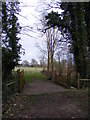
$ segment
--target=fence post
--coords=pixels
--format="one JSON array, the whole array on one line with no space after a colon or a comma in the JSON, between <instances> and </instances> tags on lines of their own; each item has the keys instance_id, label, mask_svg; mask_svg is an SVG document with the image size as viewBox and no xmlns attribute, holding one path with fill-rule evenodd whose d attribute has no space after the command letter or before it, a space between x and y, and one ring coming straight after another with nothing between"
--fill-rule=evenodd
<instances>
[{"instance_id":1,"label":"fence post","mask_svg":"<svg viewBox=\"0 0 90 120\"><path fill-rule=\"evenodd\" d=\"M17 74L18 86L18 91L20 94L20 69L17 70Z\"/></svg>"},{"instance_id":2,"label":"fence post","mask_svg":"<svg viewBox=\"0 0 90 120\"><path fill-rule=\"evenodd\" d=\"M21 69L17 70L17 74L18 84L18 92L20 93L22 90L24 86L24 82L25 84L24 79L24 70L20 71L20 70Z\"/></svg>"},{"instance_id":3,"label":"fence post","mask_svg":"<svg viewBox=\"0 0 90 120\"><path fill-rule=\"evenodd\" d=\"M22 70L22 74L23 80L22 90L24 87L25 82L24 79L24 70Z\"/></svg>"},{"instance_id":4,"label":"fence post","mask_svg":"<svg viewBox=\"0 0 90 120\"><path fill-rule=\"evenodd\" d=\"M20 73L20 92L23 88L23 73L24 75L23 71L23 69Z\"/></svg>"},{"instance_id":5,"label":"fence post","mask_svg":"<svg viewBox=\"0 0 90 120\"><path fill-rule=\"evenodd\" d=\"M78 89L80 89L80 74L78 72Z\"/></svg>"},{"instance_id":6,"label":"fence post","mask_svg":"<svg viewBox=\"0 0 90 120\"><path fill-rule=\"evenodd\" d=\"M16 91L16 83L17 85L16 80L16 73L14 71L15 79L15 93Z\"/></svg>"},{"instance_id":7,"label":"fence post","mask_svg":"<svg viewBox=\"0 0 90 120\"><path fill-rule=\"evenodd\" d=\"M6 99L8 99L8 87L6 83L5 87L6 95Z\"/></svg>"}]
</instances>

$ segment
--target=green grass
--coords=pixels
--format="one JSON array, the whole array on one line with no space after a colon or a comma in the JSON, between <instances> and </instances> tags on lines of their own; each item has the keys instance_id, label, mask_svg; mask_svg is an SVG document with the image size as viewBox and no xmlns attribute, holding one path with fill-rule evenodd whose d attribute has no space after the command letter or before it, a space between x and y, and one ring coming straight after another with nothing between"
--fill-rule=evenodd
<instances>
[{"instance_id":1,"label":"green grass","mask_svg":"<svg viewBox=\"0 0 90 120\"><path fill-rule=\"evenodd\" d=\"M18 67L20 68L15 68L15 70L20 69L20 70L24 69L24 75L26 84L27 83L32 82L32 80L39 79L39 80L43 80L44 78L44 77L41 73L41 71L44 69L40 68L36 68L26 67Z\"/></svg>"}]
</instances>

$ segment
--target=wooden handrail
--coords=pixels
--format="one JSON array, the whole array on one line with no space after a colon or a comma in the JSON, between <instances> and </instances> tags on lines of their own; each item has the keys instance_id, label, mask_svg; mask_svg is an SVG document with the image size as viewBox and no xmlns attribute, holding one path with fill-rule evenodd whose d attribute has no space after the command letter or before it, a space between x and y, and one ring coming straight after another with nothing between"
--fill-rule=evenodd
<instances>
[{"instance_id":1,"label":"wooden handrail","mask_svg":"<svg viewBox=\"0 0 90 120\"><path fill-rule=\"evenodd\" d=\"M78 79L84 81L89 81L90 79Z\"/></svg>"},{"instance_id":2,"label":"wooden handrail","mask_svg":"<svg viewBox=\"0 0 90 120\"><path fill-rule=\"evenodd\" d=\"M80 81L89 81L90 79L85 78L87 79L81 79L80 77L80 73L78 73L78 84L77 82L78 86L78 89L80 89Z\"/></svg>"},{"instance_id":3,"label":"wooden handrail","mask_svg":"<svg viewBox=\"0 0 90 120\"><path fill-rule=\"evenodd\" d=\"M8 86L12 84L15 84L15 81L11 82L5 85L7 85Z\"/></svg>"}]
</instances>

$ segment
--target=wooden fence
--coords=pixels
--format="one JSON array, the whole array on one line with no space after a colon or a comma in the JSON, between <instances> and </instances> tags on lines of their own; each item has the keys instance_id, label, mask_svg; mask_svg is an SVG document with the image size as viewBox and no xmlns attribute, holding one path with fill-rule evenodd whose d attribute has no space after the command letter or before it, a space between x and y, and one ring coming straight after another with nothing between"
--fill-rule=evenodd
<instances>
[{"instance_id":1,"label":"wooden fence","mask_svg":"<svg viewBox=\"0 0 90 120\"><path fill-rule=\"evenodd\" d=\"M54 80L56 81L53 81L64 86L68 88L70 88L72 85L71 80L74 79L74 75L73 78L67 78L67 76L63 75L59 75L56 73L54 73ZM80 78L80 74L78 73L77 87L79 89L84 87L88 87L88 86L90 83L89 84L90 80L90 79L85 78L87 79L82 79Z\"/></svg>"},{"instance_id":2,"label":"wooden fence","mask_svg":"<svg viewBox=\"0 0 90 120\"><path fill-rule=\"evenodd\" d=\"M61 85L67 88L70 88L71 86L71 78L67 78L67 75L59 75L59 73L55 72L54 72L52 77L51 72L48 72L44 70L43 69L42 73L45 77L46 75L46 79L51 80L56 83Z\"/></svg>"},{"instance_id":3,"label":"wooden fence","mask_svg":"<svg viewBox=\"0 0 90 120\"><path fill-rule=\"evenodd\" d=\"M11 82L5 83L2 84L2 97L3 101L6 100L17 92L21 93L19 92L21 92L23 88L25 83L24 76L24 70L20 71L20 70L19 68L15 74L15 77L13 81L11 79Z\"/></svg>"},{"instance_id":4,"label":"wooden fence","mask_svg":"<svg viewBox=\"0 0 90 120\"><path fill-rule=\"evenodd\" d=\"M90 82L90 79L88 79L86 78L86 79L81 79L79 73L78 73L78 80L76 76L76 73L74 73L69 76L66 75L59 75L59 73L55 72L53 73L53 78L51 78L51 73L44 70L42 72L43 75L46 76L46 79L50 80L53 79L53 82L55 82L55 83L65 86L66 88L71 88L71 86L73 86L73 84L74 84L74 87L76 87L78 89L82 88L82 87L88 87L88 86L90 83L89 82ZM72 83L72 81L76 83ZM75 82L76 81L76 82Z\"/></svg>"},{"instance_id":5,"label":"wooden fence","mask_svg":"<svg viewBox=\"0 0 90 120\"><path fill-rule=\"evenodd\" d=\"M90 81L90 79L82 79L80 78L80 74L78 72L78 84L77 82L78 86L78 89L85 87L88 87L88 85ZM81 85L81 83L82 83L82 84Z\"/></svg>"},{"instance_id":6,"label":"wooden fence","mask_svg":"<svg viewBox=\"0 0 90 120\"><path fill-rule=\"evenodd\" d=\"M54 82L59 84L67 88L70 88L71 86L71 80L66 77L68 76L64 75L60 75L56 73L54 73L53 80L54 78Z\"/></svg>"}]
</instances>

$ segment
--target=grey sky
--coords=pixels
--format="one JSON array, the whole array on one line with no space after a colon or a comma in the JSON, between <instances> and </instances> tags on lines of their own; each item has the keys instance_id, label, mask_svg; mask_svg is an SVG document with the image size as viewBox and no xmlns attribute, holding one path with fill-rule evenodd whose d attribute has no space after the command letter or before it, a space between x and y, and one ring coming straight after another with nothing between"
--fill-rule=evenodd
<instances>
[{"instance_id":1,"label":"grey sky","mask_svg":"<svg viewBox=\"0 0 90 120\"><path fill-rule=\"evenodd\" d=\"M23 16L19 16L19 22L21 26L28 26L30 27L30 32L28 29L27 31L23 30L25 28L22 28L22 32L21 32L22 34L20 35L21 39L20 42L22 45L22 46L25 50L25 55L21 55L21 59L22 61L25 60L29 60L27 61L31 62L31 59L34 58L39 61L40 52L38 48L37 48L35 44L37 40L38 33L35 33L39 31L33 32L31 31L35 31L36 27L35 29L36 26L34 25L37 23L37 19L34 17L38 15L38 14L35 9L37 5L38 1L39 0L27 0L23 1L25 0L21 0L19 1L24 3L21 3L20 8L21 10L20 15L21 15ZM33 28L32 30L31 28L32 26Z\"/></svg>"},{"instance_id":2,"label":"grey sky","mask_svg":"<svg viewBox=\"0 0 90 120\"><path fill-rule=\"evenodd\" d=\"M41 43L43 43L43 41L42 37L37 37L40 36L40 32L38 32L36 28L37 28L37 25L41 26L39 25L40 23L41 22L37 19L41 19L41 13L42 17L45 12L45 10L44 12L42 10L44 10L45 7L46 9L46 5L44 4L43 6L42 0L19 0L21 3L20 8L21 10L20 15L21 15L23 16L19 16L19 21L21 26L29 26L30 28L30 30L26 31L25 30L23 31L24 28L22 28L22 34L20 35L21 39L20 42L22 45L22 46L25 50L25 55L21 55L21 59L22 61L25 60L29 60L27 61L31 62L31 59L34 58L39 62L39 61L41 54L40 50L36 47L36 42ZM57 12L61 13L61 10L59 9L52 9L55 11L59 11ZM51 0L45 0L47 1L46 3L50 3ZM54 0L57 1L59 0ZM40 9L41 11L40 13ZM42 6L41 4L42 3ZM43 12L43 13L42 15L42 13ZM44 48L45 50L45 47Z\"/></svg>"},{"instance_id":3,"label":"grey sky","mask_svg":"<svg viewBox=\"0 0 90 120\"><path fill-rule=\"evenodd\" d=\"M41 54L40 50L36 47L36 42L41 43L43 43L43 41L42 37L37 37L40 36L40 31L39 33L36 29L38 24L39 27L41 25L39 19L41 19L41 16L45 16L43 15L47 13L43 10L45 9L47 5L45 5L46 3L51 3L49 2L52 0L45 0L48 2L45 2L45 4L43 4L43 1L41 0L19 0L21 3L20 7L21 11L20 13L22 16L20 17L19 15L19 21L21 26L27 26L32 27L34 28L29 30L31 31L26 31L26 32L22 30L22 34L20 35L21 39L20 42L25 50L26 55L25 53L24 57L22 54L21 57L22 61L24 60L28 60L30 62L32 58L35 58L39 63L39 61ZM56 9L53 11L57 11ZM61 12L60 10L57 12ZM49 11L50 13L50 10ZM25 17L22 17L23 16ZM35 32L32 32L33 31Z\"/></svg>"}]
</instances>

